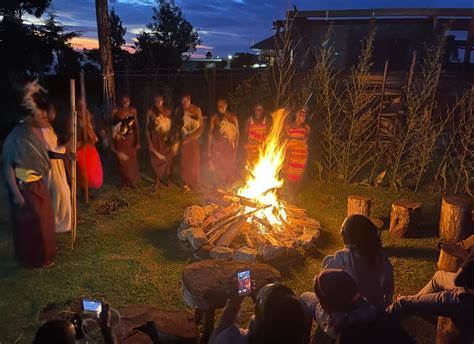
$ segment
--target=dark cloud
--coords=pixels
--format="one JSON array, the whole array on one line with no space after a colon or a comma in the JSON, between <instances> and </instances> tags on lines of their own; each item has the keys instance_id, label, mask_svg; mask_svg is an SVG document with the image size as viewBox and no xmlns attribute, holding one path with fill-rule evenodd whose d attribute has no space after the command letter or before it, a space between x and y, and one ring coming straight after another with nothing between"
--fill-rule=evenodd
<instances>
[{"instance_id":1,"label":"dark cloud","mask_svg":"<svg viewBox=\"0 0 474 344\"><path fill-rule=\"evenodd\" d=\"M181 8L185 16L200 33L204 45L215 47L215 54L226 54L239 51L247 51L252 44L271 35L272 24L275 19L283 18L288 5L288 0L176 0L176 4ZM473 7L474 0L363 0L356 2L349 0L295 0L290 3L297 6L299 10L322 9L399 7ZM81 31L84 37L96 38L95 0L53 0L53 7L62 23L71 29ZM127 39L130 44L135 34L141 31L151 19L152 8L157 3L152 0L109 0L109 7L114 8L128 29Z\"/></svg>"}]
</instances>

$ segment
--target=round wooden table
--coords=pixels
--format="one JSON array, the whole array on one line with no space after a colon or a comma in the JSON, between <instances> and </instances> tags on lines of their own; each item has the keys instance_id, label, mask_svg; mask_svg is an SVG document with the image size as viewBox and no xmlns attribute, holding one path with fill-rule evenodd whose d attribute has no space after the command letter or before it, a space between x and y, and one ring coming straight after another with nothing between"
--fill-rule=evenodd
<instances>
[{"instance_id":1,"label":"round wooden table","mask_svg":"<svg viewBox=\"0 0 474 344\"><path fill-rule=\"evenodd\" d=\"M215 310L224 307L228 299L237 293L237 272L248 269L251 271L251 278L254 282L257 290L267 284L277 282L281 280L281 275L278 270L266 264L258 263L217 260L205 260L188 265L182 272L182 291L184 300L188 306L195 309L195 318L198 325L202 323L202 332L200 343L207 343L211 335L214 328L214 322Z\"/></svg>"}]
</instances>

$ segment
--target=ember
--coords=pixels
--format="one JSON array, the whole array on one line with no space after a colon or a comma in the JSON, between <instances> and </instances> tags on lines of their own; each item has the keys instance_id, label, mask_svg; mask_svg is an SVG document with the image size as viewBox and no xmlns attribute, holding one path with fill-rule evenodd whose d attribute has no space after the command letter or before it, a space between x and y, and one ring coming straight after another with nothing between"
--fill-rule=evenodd
<instances>
[{"instance_id":1,"label":"ember","mask_svg":"<svg viewBox=\"0 0 474 344\"><path fill-rule=\"evenodd\" d=\"M236 193L218 189L219 199L215 202L222 205L209 204L205 207L193 206L186 209L182 223L178 229L178 235L185 248L199 253L208 252L210 256L219 259L228 259L254 261L259 257L265 261L271 261L278 258L290 255L298 255L303 250L307 250L313 247L315 239L319 237L320 227L319 222L307 216L306 210L286 203L278 194L285 182L279 176L285 160L286 142L282 134L287 114L285 110L281 109L273 113L273 126L260 151L259 158L253 166L247 166L248 176L244 184Z\"/></svg>"}]
</instances>

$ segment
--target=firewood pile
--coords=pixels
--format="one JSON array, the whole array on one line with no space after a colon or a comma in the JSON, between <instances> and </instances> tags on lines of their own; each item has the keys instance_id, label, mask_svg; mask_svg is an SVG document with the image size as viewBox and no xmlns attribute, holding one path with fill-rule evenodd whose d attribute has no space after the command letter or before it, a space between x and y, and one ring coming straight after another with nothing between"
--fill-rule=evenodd
<instances>
[{"instance_id":1,"label":"firewood pile","mask_svg":"<svg viewBox=\"0 0 474 344\"><path fill-rule=\"evenodd\" d=\"M320 233L320 222L308 216L306 210L282 201L279 210L271 205L259 204L242 196L222 190L218 190L218 195L212 198L211 202L204 206L193 205L185 209L182 222L177 230L177 235L183 249L193 253L196 258L205 259L209 258L242 261L259 261L270 262L278 258L300 255L313 248ZM272 225L266 215L271 209L271 217L276 224Z\"/></svg>"}]
</instances>

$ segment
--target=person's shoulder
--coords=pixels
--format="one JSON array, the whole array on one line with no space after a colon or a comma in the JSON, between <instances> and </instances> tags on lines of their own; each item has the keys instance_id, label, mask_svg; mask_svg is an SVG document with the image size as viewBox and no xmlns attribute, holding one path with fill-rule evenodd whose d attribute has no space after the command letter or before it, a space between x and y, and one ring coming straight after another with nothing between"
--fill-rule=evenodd
<instances>
[{"instance_id":1,"label":"person's shoulder","mask_svg":"<svg viewBox=\"0 0 474 344\"><path fill-rule=\"evenodd\" d=\"M346 264L348 260L348 259L352 254L351 250L348 248L344 248L335 252L334 254L326 256L323 260L323 268L336 268Z\"/></svg>"}]
</instances>

